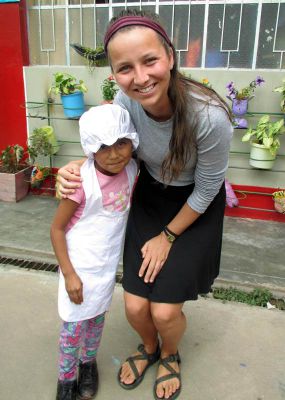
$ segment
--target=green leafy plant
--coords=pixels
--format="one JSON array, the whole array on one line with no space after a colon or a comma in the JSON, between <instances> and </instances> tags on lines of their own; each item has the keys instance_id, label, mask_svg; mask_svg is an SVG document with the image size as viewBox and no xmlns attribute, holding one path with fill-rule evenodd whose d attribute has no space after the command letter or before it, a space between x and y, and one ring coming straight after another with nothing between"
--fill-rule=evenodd
<instances>
[{"instance_id":1,"label":"green leafy plant","mask_svg":"<svg viewBox=\"0 0 285 400\"><path fill-rule=\"evenodd\" d=\"M52 86L51 86L49 90L49 94L53 93L56 95L60 94L62 95L66 95L74 93L77 91L83 92L83 93L87 92L87 88L82 80L77 81L77 78L67 73L64 73L58 72L54 74L54 82Z\"/></svg>"},{"instance_id":2,"label":"green leafy plant","mask_svg":"<svg viewBox=\"0 0 285 400\"><path fill-rule=\"evenodd\" d=\"M281 190L279 191L273 192L272 194L274 199L276 199L285 198L285 190Z\"/></svg>"},{"instance_id":3,"label":"green leafy plant","mask_svg":"<svg viewBox=\"0 0 285 400\"><path fill-rule=\"evenodd\" d=\"M284 112L285 112L285 79L282 80L283 84L280 86L275 88L274 91L275 92L277 92L281 94L282 98L280 105L281 107L281 111Z\"/></svg>"},{"instance_id":4,"label":"green leafy plant","mask_svg":"<svg viewBox=\"0 0 285 400\"><path fill-rule=\"evenodd\" d=\"M114 98L119 89L116 86L116 82L113 76L111 74L108 78L104 79L103 83L101 86L103 98L106 101L113 101Z\"/></svg>"},{"instance_id":5,"label":"green leafy plant","mask_svg":"<svg viewBox=\"0 0 285 400\"><path fill-rule=\"evenodd\" d=\"M277 151L280 146L279 136L284 133L284 119L274 122L270 122L270 116L265 114L259 121L255 129L249 128L245 134L242 138L242 142L246 142L251 140L255 143L266 146L265 148L269 149L271 154L275 155Z\"/></svg>"},{"instance_id":6,"label":"green leafy plant","mask_svg":"<svg viewBox=\"0 0 285 400\"><path fill-rule=\"evenodd\" d=\"M21 146L17 144L15 145L10 145L8 146L1 152L0 157L0 171L2 172L9 173L13 173L13 174L27 167L28 165L26 161L25 161L28 155L27 153L22 146Z\"/></svg>"},{"instance_id":7,"label":"green leafy plant","mask_svg":"<svg viewBox=\"0 0 285 400\"><path fill-rule=\"evenodd\" d=\"M235 301L258 306L266 307L268 301L269 303L273 297L272 293L268 289L258 288L250 292L246 292L235 288L229 287L231 288L213 288L213 297L224 301L228 300L229 301Z\"/></svg>"},{"instance_id":8,"label":"green leafy plant","mask_svg":"<svg viewBox=\"0 0 285 400\"><path fill-rule=\"evenodd\" d=\"M39 128L35 128L32 133L29 137L29 142L28 151L33 164L35 160L39 155L46 156L51 156L57 152L59 148L51 126L47 125Z\"/></svg>"},{"instance_id":9,"label":"green leafy plant","mask_svg":"<svg viewBox=\"0 0 285 400\"><path fill-rule=\"evenodd\" d=\"M89 68L92 69L95 67L99 67L108 65L108 60L104 50L104 46L102 44L98 45L95 49L77 44L70 44L70 45L78 54L86 59L88 64Z\"/></svg>"}]
</instances>

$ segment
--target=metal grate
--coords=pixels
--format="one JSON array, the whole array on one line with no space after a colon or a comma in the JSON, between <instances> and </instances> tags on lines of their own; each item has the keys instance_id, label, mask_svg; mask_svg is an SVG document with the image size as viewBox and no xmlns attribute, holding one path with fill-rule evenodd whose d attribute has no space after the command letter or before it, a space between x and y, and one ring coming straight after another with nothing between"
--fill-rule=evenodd
<instances>
[{"instance_id":1,"label":"metal grate","mask_svg":"<svg viewBox=\"0 0 285 400\"><path fill-rule=\"evenodd\" d=\"M21 268L23 268L29 270L45 271L54 272L58 272L58 268L59 268L58 264L50 263L46 263L37 261L14 258L13 258L2 256L0 254L0 264L5 265L15 266ZM116 283L121 283L122 281L122 272L118 271L116 275Z\"/></svg>"},{"instance_id":2,"label":"metal grate","mask_svg":"<svg viewBox=\"0 0 285 400\"><path fill-rule=\"evenodd\" d=\"M37 261L14 258L13 258L2 256L0 256L0 264L15 266L29 270L47 271L52 272L57 272L58 270L58 265L53 263L46 263Z\"/></svg>"}]
</instances>

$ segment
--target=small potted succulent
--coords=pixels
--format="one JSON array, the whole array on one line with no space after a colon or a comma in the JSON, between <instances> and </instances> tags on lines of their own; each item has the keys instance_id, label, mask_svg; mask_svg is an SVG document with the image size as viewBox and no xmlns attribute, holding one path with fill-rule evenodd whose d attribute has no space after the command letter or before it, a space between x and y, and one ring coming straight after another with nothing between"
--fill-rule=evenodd
<instances>
[{"instance_id":1,"label":"small potted succulent","mask_svg":"<svg viewBox=\"0 0 285 400\"><path fill-rule=\"evenodd\" d=\"M108 78L104 79L103 83L101 86L102 93L103 99L103 103L112 103L116 94L118 91L119 90L117 86L116 87L116 82L113 76L111 74Z\"/></svg>"},{"instance_id":2,"label":"small potted succulent","mask_svg":"<svg viewBox=\"0 0 285 400\"><path fill-rule=\"evenodd\" d=\"M262 169L272 169L274 162L277 152L280 146L279 136L284 133L284 120L282 119L275 122L270 122L270 115L264 115L259 121L255 129L252 128L248 129L244 136L242 138L242 142L251 141L250 160L250 165L257 168Z\"/></svg>"},{"instance_id":3,"label":"small potted succulent","mask_svg":"<svg viewBox=\"0 0 285 400\"><path fill-rule=\"evenodd\" d=\"M285 190L279 190L281 191L277 191L273 193L272 193L274 204L275 210L280 213L285 214Z\"/></svg>"},{"instance_id":4,"label":"small potted succulent","mask_svg":"<svg viewBox=\"0 0 285 400\"><path fill-rule=\"evenodd\" d=\"M236 89L233 81L229 82L226 87L228 92L227 98L232 101L232 110L235 117L234 121L235 125L235 128L247 128L248 126L247 120L244 117L247 111L248 107L248 102L254 97L254 93L255 89L265 82L261 76L257 76L257 78L249 83L249 85L245 87L240 90Z\"/></svg>"},{"instance_id":5,"label":"small potted succulent","mask_svg":"<svg viewBox=\"0 0 285 400\"><path fill-rule=\"evenodd\" d=\"M54 74L54 81L53 85L49 88L49 94L53 93L61 96L65 116L69 118L79 118L83 114L85 110L84 101L84 96L83 94L87 92L87 88L82 80L78 80L73 76L67 73L58 72Z\"/></svg>"},{"instance_id":6,"label":"small potted succulent","mask_svg":"<svg viewBox=\"0 0 285 400\"><path fill-rule=\"evenodd\" d=\"M29 188L29 180L32 167L29 164L27 160L29 155L27 151L25 151L23 147L18 144L13 145L9 145L1 152L0 157L0 200L6 201L15 202L19 201L27 195Z\"/></svg>"}]
</instances>

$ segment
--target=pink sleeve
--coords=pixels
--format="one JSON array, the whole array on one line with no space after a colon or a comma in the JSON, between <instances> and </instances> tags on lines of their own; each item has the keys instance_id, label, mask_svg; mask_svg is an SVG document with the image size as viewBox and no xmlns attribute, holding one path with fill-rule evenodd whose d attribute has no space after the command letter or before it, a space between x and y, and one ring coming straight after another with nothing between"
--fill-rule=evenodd
<instances>
[{"instance_id":1,"label":"pink sleeve","mask_svg":"<svg viewBox=\"0 0 285 400\"><path fill-rule=\"evenodd\" d=\"M83 188L83 185L82 185L78 188L76 188L74 193L72 194L67 195L67 198L79 204L83 203L84 199L85 201L85 196Z\"/></svg>"}]
</instances>

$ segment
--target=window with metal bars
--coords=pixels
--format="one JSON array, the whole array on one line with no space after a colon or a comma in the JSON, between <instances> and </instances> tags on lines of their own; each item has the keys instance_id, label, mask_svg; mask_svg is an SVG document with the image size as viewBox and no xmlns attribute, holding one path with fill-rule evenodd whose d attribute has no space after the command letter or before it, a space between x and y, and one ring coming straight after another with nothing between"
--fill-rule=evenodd
<instances>
[{"instance_id":1,"label":"window with metal bars","mask_svg":"<svg viewBox=\"0 0 285 400\"><path fill-rule=\"evenodd\" d=\"M172 0L140 1L130 0L126 1L116 0L28 0L28 18L31 65L84 65L85 61L70 48L70 43L77 43L93 48L102 43L107 24L111 17L118 14L124 8L135 8L158 13L163 24L176 47L180 67L190 68L257 69L270 69L281 70L285 68L285 0L228 0L224 1L216 0Z\"/></svg>"}]
</instances>

